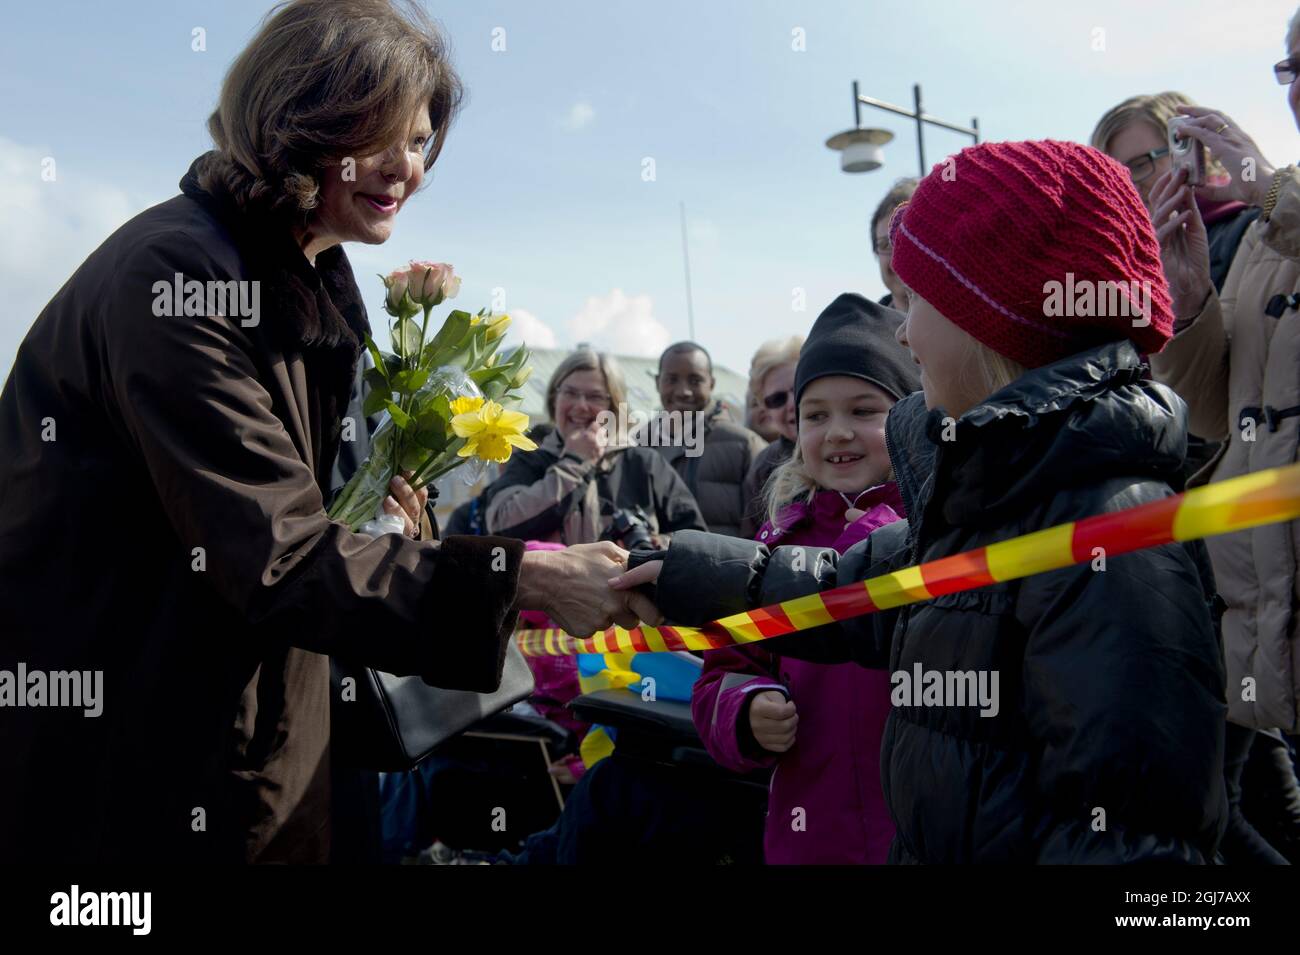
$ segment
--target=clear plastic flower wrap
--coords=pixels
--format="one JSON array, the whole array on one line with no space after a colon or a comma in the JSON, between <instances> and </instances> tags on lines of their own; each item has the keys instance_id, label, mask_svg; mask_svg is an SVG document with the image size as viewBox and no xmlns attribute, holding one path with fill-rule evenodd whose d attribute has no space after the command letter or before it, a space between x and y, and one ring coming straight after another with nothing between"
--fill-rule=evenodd
<instances>
[{"instance_id":1,"label":"clear plastic flower wrap","mask_svg":"<svg viewBox=\"0 0 1300 955\"><path fill-rule=\"evenodd\" d=\"M520 346L503 359L497 353L510 317L452 311L432 338L428 338L430 309L455 293L460 283L449 267L414 262L410 269L396 271L384 279L388 291L384 307L394 318L391 329L394 354L383 354L368 336L366 342L375 366L365 372L367 391L363 409L367 416L382 414L381 423L372 435L370 455L340 492L328 515L355 530L384 516L382 505L393 477L404 474L416 490L459 468L468 485L478 481L487 460L505 462L515 448L527 451L537 447L526 436L528 417L505 406L518 402L517 392L531 372L528 349ZM424 318L418 325L413 317L422 310Z\"/></svg>"}]
</instances>

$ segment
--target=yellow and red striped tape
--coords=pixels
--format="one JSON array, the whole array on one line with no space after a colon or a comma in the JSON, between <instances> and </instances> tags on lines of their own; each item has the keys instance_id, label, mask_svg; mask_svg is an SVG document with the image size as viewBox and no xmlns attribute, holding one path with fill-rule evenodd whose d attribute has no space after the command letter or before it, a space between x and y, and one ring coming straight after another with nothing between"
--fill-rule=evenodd
<instances>
[{"instance_id":1,"label":"yellow and red striped tape","mask_svg":"<svg viewBox=\"0 0 1300 955\"><path fill-rule=\"evenodd\" d=\"M1059 569L1093 559L1097 547L1110 556L1175 542L1192 540L1300 517L1300 467L1299 463L1211 484L1158 501L1071 522L881 576L715 620L697 628L667 626L626 629L614 627L587 638L576 638L558 629L520 630L516 636L525 655L571 655L581 653L647 652L712 649L754 642L943 595Z\"/></svg>"}]
</instances>

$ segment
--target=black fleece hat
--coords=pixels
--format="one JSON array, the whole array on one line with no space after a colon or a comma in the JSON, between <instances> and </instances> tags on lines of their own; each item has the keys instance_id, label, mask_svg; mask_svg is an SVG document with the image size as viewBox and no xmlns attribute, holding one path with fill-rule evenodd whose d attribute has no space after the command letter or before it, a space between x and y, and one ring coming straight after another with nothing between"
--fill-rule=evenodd
<instances>
[{"instance_id":1,"label":"black fleece hat","mask_svg":"<svg viewBox=\"0 0 1300 955\"><path fill-rule=\"evenodd\" d=\"M856 294L844 292L820 314L801 349L795 377L796 406L808 384L815 379L833 375L844 375L860 378L878 387L898 400L921 388L919 370L907 348L898 343L894 334L906 317L900 312L878 304Z\"/></svg>"}]
</instances>

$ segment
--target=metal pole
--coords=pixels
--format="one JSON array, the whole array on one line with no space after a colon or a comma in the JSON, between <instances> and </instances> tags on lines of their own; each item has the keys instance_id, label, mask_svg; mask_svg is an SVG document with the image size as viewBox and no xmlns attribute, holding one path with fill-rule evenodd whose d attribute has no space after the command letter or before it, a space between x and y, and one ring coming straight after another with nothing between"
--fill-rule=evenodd
<instances>
[{"instance_id":1,"label":"metal pole","mask_svg":"<svg viewBox=\"0 0 1300 955\"><path fill-rule=\"evenodd\" d=\"M689 335L690 340L695 340L695 328L694 324L688 244L684 201L679 201L685 280L686 298L687 302Z\"/></svg>"},{"instance_id":2,"label":"metal pole","mask_svg":"<svg viewBox=\"0 0 1300 955\"><path fill-rule=\"evenodd\" d=\"M972 119L972 128L975 133L974 140L975 144L979 144L980 140L980 134L978 118L974 117Z\"/></svg>"},{"instance_id":3,"label":"metal pole","mask_svg":"<svg viewBox=\"0 0 1300 955\"><path fill-rule=\"evenodd\" d=\"M914 84L914 111L916 119L918 153L920 166L919 175L923 178L926 174L926 164L923 139L924 127L921 88L919 84Z\"/></svg>"},{"instance_id":4,"label":"metal pole","mask_svg":"<svg viewBox=\"0 0 1300 955\"><path fill-rule=\"evenodd\" d=\"M860 109L859 83L856 80L852 82L854 109L854 129L861 128Z\"/></svg>"}]
</instances>

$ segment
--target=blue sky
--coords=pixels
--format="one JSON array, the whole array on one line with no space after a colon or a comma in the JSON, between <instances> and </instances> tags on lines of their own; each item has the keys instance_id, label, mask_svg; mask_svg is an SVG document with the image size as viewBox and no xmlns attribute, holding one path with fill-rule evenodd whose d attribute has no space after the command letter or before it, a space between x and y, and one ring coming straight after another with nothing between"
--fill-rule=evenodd
<instances>
[{"instance_id":1,"label":"blue sky","mask_svg":"<svg viewBox=\"0 0 1300 955\"><path fill-rule=\"evenodd\" d=\"M650 353L688 334L678 204L687 208L697 338L723 363L742 372L761 340L807 330L819 310L843 290L883 295L867 234L870 213L895 178L917 172L914 132L907 120L864 108L864 123L895 130L884 170L844 175L824 140L852 124L851 81L876 98L907 105L913 81L923 84L927 111L962 124L977 115L986 139L1086 138L1100 113L1129 94L1174 88L1221 109L1252 134L1275 165L1294 160L1298 135L1270 66L1280 58L1292 3L1111 2L1069 3L781 0L547 2L446 0L425 5L447 30L469 98L425 191L404 209L389 244L348 249L378 325L380 285L372 276L414 257L452 262L465 280L458 304L476 310L498 289L529 344L568 346L584 339L623 353ZM270 7L261 0L51 2L10 5L0 43L0 331L0 365L6 375L18 343L46 301L91 250L128 217L172 195L191 158L210 146L204 126L226 68ZM965 144L958 135L931 129L925 145L931 165ZM55 158L56 181L41 180L43 158ZM205 30L206 51L191 49L195 27ZM504 29L505 51L492 50L495 29ZM642 178L645 158L654 159L655 181ZM806 311L796 311L796 288L806 292ZM794 49L794 30L801 29L806 49Z\"/></svg>"}]
</instances>

